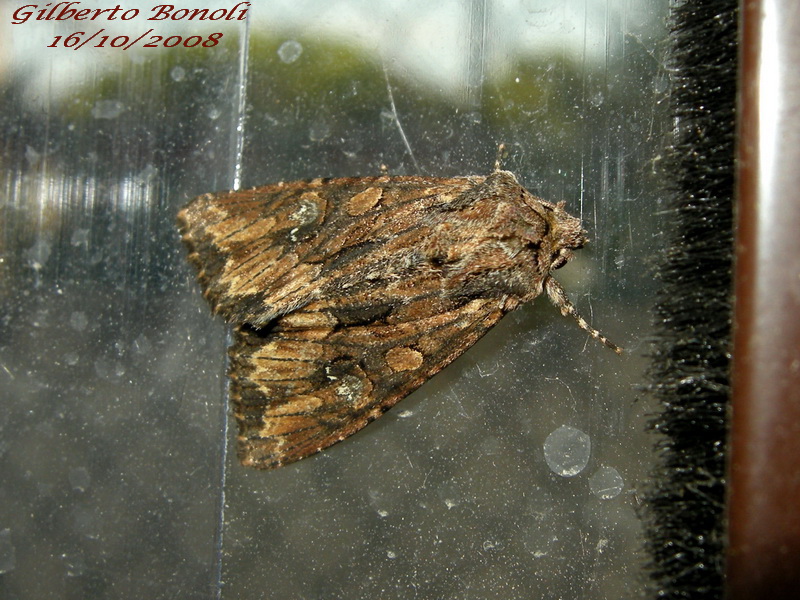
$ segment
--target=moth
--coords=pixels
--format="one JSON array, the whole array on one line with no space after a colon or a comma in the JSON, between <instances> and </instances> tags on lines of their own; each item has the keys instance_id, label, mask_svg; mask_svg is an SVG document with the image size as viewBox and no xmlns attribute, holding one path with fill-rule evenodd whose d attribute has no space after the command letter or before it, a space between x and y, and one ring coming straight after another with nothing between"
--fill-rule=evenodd
<instances>
[{"instance_id":1,"label":"moth","mask_svg":"<svg viewBox=\"0 0 800 600\"><path fill-rule=\"evenodd\" d=\"M305 458L357 432L378 417L469 348L506 313L546 292L563 315L573 317L588 334L619 353L620 349L582 319L551 272L564 266L588 240L579 220L564 211L564 201L554 204L536 197L523 188L512 173L497 168L487 176L436 178L413 176L318 179L203 195L189 202L177 217L190 262L197 268L203 293L213 310L233 326L233 343L229 350L230 399L238 425L238 456L243 465L269 470Z\"/></svg>"}]
</instances>

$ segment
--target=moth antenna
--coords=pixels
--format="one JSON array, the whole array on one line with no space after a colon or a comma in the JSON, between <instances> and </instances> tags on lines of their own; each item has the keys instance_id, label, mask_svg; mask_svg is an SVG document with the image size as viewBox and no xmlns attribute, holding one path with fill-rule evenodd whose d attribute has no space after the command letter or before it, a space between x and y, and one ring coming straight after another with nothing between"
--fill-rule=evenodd
<instances>
[{"instance_id":1,"label":"moth antenna","mask_svg":"<svg viewBox=\"0 0 800 600\"><path fill-rule=\"evenodd\" d=\"M563 316L569 316L575 319L580 328L586 331L592 337L621 356L623 350L604 336L597 330L591 327L579 313L567 296L564 290L558 282L552 277L547 277L545 284L545 288L549 297L552 302L560 311Z\"/></svg>"},{"instance_id":2,"label":"moth antenna","mask_svg":"<svg viewBox=\"0 0 800 600\"><path fill-rule=\"evenodd\" d=\"M494 171L497 172L501 170L501 164L506 148L505 143L499 143L495 162L494 167Z\"/></svg>"}]
</instances>

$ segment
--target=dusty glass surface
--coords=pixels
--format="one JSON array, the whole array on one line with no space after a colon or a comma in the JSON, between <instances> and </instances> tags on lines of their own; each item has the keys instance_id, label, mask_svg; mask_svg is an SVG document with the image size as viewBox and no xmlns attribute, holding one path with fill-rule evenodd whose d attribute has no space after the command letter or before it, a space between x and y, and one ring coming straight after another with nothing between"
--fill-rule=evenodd
<instances>
[{"instance_id":1,"label":"dusty glass surface","mask_svg":"<svg viewBox=\"0 0 800 600\"><path fill-rule=\"evenodd\" d=\"M0 50L0 303L0 596L12 598L642 598L642 533L636 514L636 487L647 477L654 440L643 431L649 406L636 401L643 370L660 219L655 171L667 123L663 98L666 77L661 61L668 1L351 2L255 2L245 22L158 21L155 26L163 36L225 34L213 48L48 48L55 36L73 33L76 23L42 21L11 25L8 16L19 4L3 2ZM462 175L489 172L500 141L510 150L504 164L532 193L566 205L583 219L593 241L558 277L585 317L628 352L622 358L594 342L542 298L509 315L470 351L367 429L321 454L272 473L246 470L233 457L233 423L226 427L225 326L209 316L173 226L176 211L188 199L202 192L317 176L392 174ZM134 37L155 25L141 19L83 25L79 29Z\"/></svg>"}]
</instances>

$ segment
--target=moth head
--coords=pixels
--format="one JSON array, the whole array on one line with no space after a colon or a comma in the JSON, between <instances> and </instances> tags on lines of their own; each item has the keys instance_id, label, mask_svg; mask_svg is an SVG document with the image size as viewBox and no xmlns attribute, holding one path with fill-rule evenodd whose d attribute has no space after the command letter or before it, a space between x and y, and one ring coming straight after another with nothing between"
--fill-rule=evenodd
<instances>
[{"instance_id":1,"label":"moth head","mask_svg":"<svg viewBox=\"0 0 800 600\"><path fill-rule=\"evenodd\" d=\"M588 242L587 233L582 227L579 219L572 216L564 210L565 203L563 201L556 204L542 202L551 226L550 233L552 241L550 267L551 271L562 267L574 257L574 250L580 249Z\"/></svg>"}]
</instances>

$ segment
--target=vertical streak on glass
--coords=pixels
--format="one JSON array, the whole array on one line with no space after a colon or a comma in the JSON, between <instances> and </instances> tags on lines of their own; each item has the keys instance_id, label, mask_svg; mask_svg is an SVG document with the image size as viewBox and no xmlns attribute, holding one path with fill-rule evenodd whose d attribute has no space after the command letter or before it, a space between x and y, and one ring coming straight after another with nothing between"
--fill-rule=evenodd
<instances>
[{"instance_id":1,"label":"vertical streak on glass","mask_svg":"<svg viewBox=\"0 0 800 600\"><path fill-rule=\"evenodd\" d=\"M587 87L587 66L586 62L588 50L588 34L589 28L588 7L584 1L583 8L583 42L580 59L581 69L580 67L582 105L586 107ZM581 175L579 209L578 216L583 222L585 218L584 213L585 193L586 189L585 178L585 165L587 152L591 152L589 145L585 145L581 150ZM584 134L586 123L586 115L584 114L581 124L581 137L584 138ZM606 35L608 28L608 14L606 11ZM564 51L565 64L566 62L566 51ZM593 224L595 225L594 230L596 230L596 220Z\"/></svg>"},{"instance_id":2,"label":"vertical streak on glass","mask_svg":"<svg viewBox=\"0 0 800 600\"><path fill-rule=\"evenodd\" d=\"M618 51L620 55L620 59L619 63L623 69L627 69L630 73L635 70L635 66L627 62L627 45L626 41L631 31L631 24L628 19L628 11L631 7L630 4L622 2L618 7L621 25L618 29ZM624 155L624 151L620 148L616 161L616 168L614 186L619 193L623 193L625 186L626 173L625 169L626 163ZM607 72L610 61L606 61L606 70ZM612 128L608 127L607 132L611 132ZM610 147L611 142L609 133L609 146ZM606 89L610 89L610 84Z\"/></svg>"},{"instance_id":3,"label":"vertical streak on glass","mask_svg":"<svg viewBox=\"0 0 800 600\"><path fill-rule=\"evenodd\" d=\"M482 101L482 93L484 82L484 74L486 59L486 38L488 31L488 0L472 0L469 6L469 40L467 74L467 104L470 110L476 111L480 109Z\"/></svg>"},{"instance_id":4,"label":"vertical streak on glass","mask_svg":"<svg viewBox=\"0 0 800 600\"><path fill-rule=\"evenodd\" d=\"M239 190L241 183L245 126L248 70L250 20L248 16L244 23L244 30L240 36L239 53L239 73L238 100L237 111L235 116L236 124L233 141L235 161L233 166L234 174L233 189ZM229 399L226 394L225 402L222 403L222 421L223 425L222 446L222 451L220 455L220 488L218 512L217 535L215 546L214 585L214 599L219 600L222 596L222 579L224 534L225 520L228 436L229 432ZM228 347L232 342L231 333L229 330L225 340ZM228 371L227 359L225 373Z\"/></svg>"},{"instance_id":5,"label":"vertical streak on glass","mask_svg":"<svg viewBox=\"0 0 800 600\"><path fill-rule=\"evenodd\" d=\"M249 14L244 23L244 31L240 37L239 58L239 81L237 115L236 116L237 123L235 129L235 159L233 189L239 190L241 183L241 177L245 122L246 114L247 80L248 68L250 19Z\"/></svg>"},{"instance_id":6,"label":"vertical streak on glass","mask_svg":"<svg viewBox=\"0 0 800 600\"><path fill-rule=\"evenodd\" d=\"M51 112L53 107L52 84L52 64L49 68L50 81L48 86L44 119L45 125L42 143L40 147L41 157L41 163L38 167L41 173L40 186L36 200L38 212L36 223L36 242L40 242L43 236L43 230L45 219L45 208L49 198L56 198L54 204L60 220L63 219L62 208L62 197L52 195L52 179L49 173L49 166L50 128L52 120ZM40 270L36 269L36 288L41 283L39 279Z\"/></svg>"},{"instance_id":7,"label":"vertical streak on glass","mask_svg":"<svg viewBox=\"0 0 800 600\"><path fill-rule=\"evenodd\" d=\"M609 94L609 69L612 64L614 53L613 45L617 43L616 36L620 35L611 20L616 16L617 6L612 14L612 8L608 3L614 0L608 0L605 5L604 20L604 59L602 64L603 78L603 95ZM601 184L599 188L602 196L608 196L610 192L610 176L611 158L608 151L612 146L610 128L606 126L602 140L602 152L605 157L601 163ZM593 207L592 224L597 236L599 236L598 227L598 212L599 202L594 202ZM601 259L603 268L605 269L605 253ZM615 162L619 162L622 158L616 157ZM592 93L596 93L593 89Z\"/></svg>"},{"instance_id":8,"label":"vertical streak on glass","mask_svg":"<svg viewBox=\"0 0 800 600\"><path fill-rule=\"evenodd\" d=\"M213 596L216 600L220 600L222 596L223 543L224 538L226 496L227 455L229 428L229 399L226 394L225 401L221 403L223 429L222 442L222 451L220 455L220 491L218 499L219 504L217 508L218 518L215 545L214 568L214 574L213 578L214 592ZM232 342L230 330L226 336L226 346L230 346ZM226 360L225 372L227 373L228 365Z\"/></svg>"}]
</instances>

